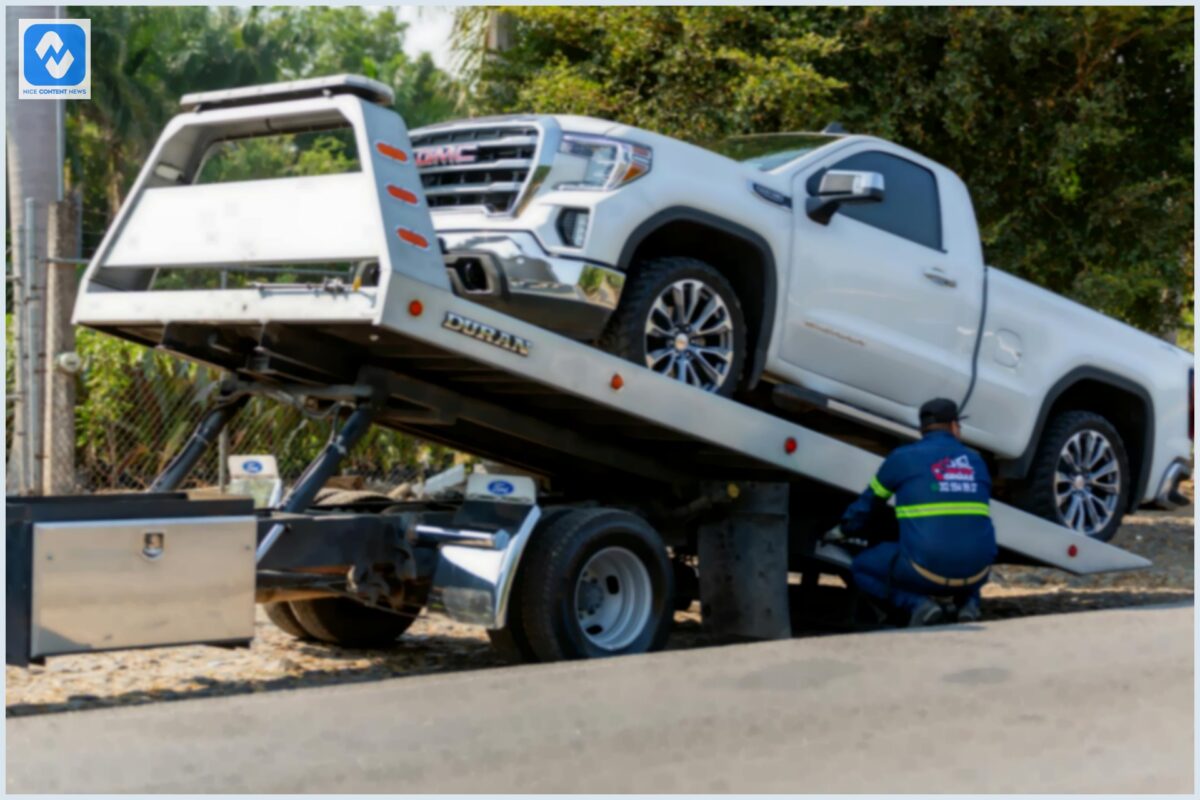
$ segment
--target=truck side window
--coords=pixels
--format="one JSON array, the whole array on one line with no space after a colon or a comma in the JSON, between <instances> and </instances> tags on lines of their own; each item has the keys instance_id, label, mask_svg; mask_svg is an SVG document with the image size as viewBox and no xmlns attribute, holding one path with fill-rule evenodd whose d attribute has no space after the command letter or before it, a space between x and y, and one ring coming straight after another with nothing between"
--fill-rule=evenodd
<instances>
[{"instance_id":1,"label":"truck side window","mask_svg":"<svg viewBox=\"0 0 1200 800\"><path fill-rule=\"evenodd\" d=\"M885 197L882 202L857 205L843 205L837 213L851 218L922 245L938 250L942 247L940 208L935 176L928 170L908 160L876 151L868 151L855 154L833 165L830 169L878 172L883 175L885 183ZM808 192L815 195L821 172L809 179Z\"/></svg>"}]
</instances>

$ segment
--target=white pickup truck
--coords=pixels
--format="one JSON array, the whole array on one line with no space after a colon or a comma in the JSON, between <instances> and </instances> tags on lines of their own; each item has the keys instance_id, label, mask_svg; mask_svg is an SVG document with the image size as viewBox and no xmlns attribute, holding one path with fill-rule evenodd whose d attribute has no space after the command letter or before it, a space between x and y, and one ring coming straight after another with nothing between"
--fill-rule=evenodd
<instances>
[{"instance_id":1,"label":"white pickup truck","mask_svg":"<svg viewBox=\"0 0 1200 800\"><path fill-rule=\"evenodd\" d=\"M452 121L411 131L421 177L455 291L714 392L753 402L787 387L792 410L817 398L858 416L876 431L916 426L918 405L935 395L958 399L968 415L963 436L991 460L1001 493L1029 510L1105 541L1115 533L1124 512L1143 503L1180 504L1179 483L1190 474L1194 357L1185 351L985 264L970 196L964 182L949 169L908 149L878 138L834 132L743 137L706 149L654 133L594 118L538 115Z\"/></svg>"}]
</instances>

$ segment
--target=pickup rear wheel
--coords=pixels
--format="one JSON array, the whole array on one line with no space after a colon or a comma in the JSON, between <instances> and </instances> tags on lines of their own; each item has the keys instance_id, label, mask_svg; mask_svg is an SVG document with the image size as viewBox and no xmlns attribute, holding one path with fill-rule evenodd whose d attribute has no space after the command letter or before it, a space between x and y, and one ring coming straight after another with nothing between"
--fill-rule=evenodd
<instances>
[{"instance_id":1,"label":"pickup rear wheel","mask_svg":"<svg viewBox=\"0 0 1200 800\"><path fill-rule=\"evenodd\" d=\"M631 283L624 290L620 306L610 321L600 343L603 349L701 389L725 396L731 395L738 386L745 358L746 326L740 302L728 280L715 268L697 259L671 256L658 258L642 263Z\"/></svg>"},{"instance_id":2,"label":"pickup rear wheel","mask_svg":"<svg viewBox=\"0 0 1200 800\"><path fill-rule=\"evenodd\" d=\"M1075 410L1062 413L1052 419L1045 432L1019 499L1022 506L1031 512L1101 541L1108 541L1114 536L1128 507L1132 483L1129 461L1120 435L1108 420L1096 413Z\"/></svg>"},{"instance_id":3,"label":"pickup rear wheel","mask_svg":"<svg viewBox=\"0 0 1200 800\"><path fill-rule=\"evenodd\" d=\"M529 541L521 569L519 612L529 648L539 661L594 658L659 650L665 643L673 616L673 573L664 543L647 522L632 513L611 509L593 508L576 510L562 516Z\"/></svg>"}]
</instances>

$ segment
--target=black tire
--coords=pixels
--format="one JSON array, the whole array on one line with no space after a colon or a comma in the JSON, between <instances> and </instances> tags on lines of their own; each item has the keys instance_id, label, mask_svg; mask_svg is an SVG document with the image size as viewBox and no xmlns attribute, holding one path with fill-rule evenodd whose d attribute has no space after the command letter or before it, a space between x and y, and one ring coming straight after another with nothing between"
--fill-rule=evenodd
<instances>
[{"instance_id":1,"label":"black tire","mask_svg":"<svg viewBox=\"0 0 1200 800\"><path fill-rule=\"evenodd\" d=\"M630 513L611 509L593 508L576 510L560 517L530 540L523 558L520 599L521 619L531 650L539 661L594 658L654 651L662 648L670 631L674 600L673 571L661 538L643 519ZM610 648L599 647L579 623L575 595L576 584L584 568L598 552L612 549L621 550L635 557L645 569L649 582L648 616L635 637L622 646Z\"/></svg>"},{"instance_id":2,"label":"black tire","mask_svg":"<svg viewBox=\"0 0 1200 800\"><path fill-rule=\"evenodd\" d=\"M727 308L732 328L732 357L721 381L713 391L721 396L731 396L739 386L745 361L747 344L746 324L740 301L729 282L718 270L704 262L690 257L668 256L646 261L640 264L623 290L619 307L610 320L599 342L602 349L640 365L646 366L646 327L656 300L673 283L687 279L699 281L719 296Z\"/></svg>"},{"instance_id":3,"label":"black tire","mask_svg":"<svg viewBox=\"0 0 1200 800\"><path fill-rule=\"evenodd\" d=\"M536 662L537 658L530 645L523 625L521 613L521 588L523 584L524 558L520 563L511 588L507 610L505 627L498 629L488 629L487 634L492 646L505 661L514 664ZM560 518L574 509L568 507L550 507L545 509L533 535L538 536Z\"/></svg>"},{"instance_id":4,"label":"black tire","mask_svg":"<svg viewBox=\"0 0 1200 800\"><path fill-rule=\"evenodd\" d=\"M296 601L292 601L288 604L300 626L312 638L322 642L349 648L385 648L397 644L397 640L411 625L420 611L420 607L412 606L406 607L403 613L393 613L369 607L346 598L336 597Z\"/></svg>"},{"instance_id":5,"label":"black tire","mask_svg":"<svg viewBox=\"0 0 1200 800\"><path fill-rule=\"evenodd\" d=\"M1120 526L1124 513L1128 509L1133 479L1125 446L1117 430L1107 419L1093 412L1076 410L1062 413L1051 419L1045 430L1035 455L1029 474L1018 490L1015 498L1019 506L1032 513L1067 527L1055 499L1055 476L1064 447L1077 434L1088 430L1102 435L1111 446L1119 472L1119 489L1114 511L1109 522L1098 530L1082 532L1101 541L1110 541Z\"/></svg>"},{"instance_id":6,"label":"black tire","mask_svg":"<svg viewBox=\"0 0 1200 800\"><path fill-rule=\"evenodd\" d=\"M312 503L315 507L334 508L355 505L366 502L384 503L393 504L393 499L382 493L366 490L359 490L333 489L322 488Z\"/></svg>"},{"instance_id":7,"label":"black tire","mask_svg":"<svg viewBox=\"0 0 1200 800\"><path fill-rule=\"evenodd\" d=\"M297 639L310 641L314 638L302 627L287 602L274 602L272 603L265 603L263 607L266 614L272 623L284 632Z\"/></svg>"}]
</instances>

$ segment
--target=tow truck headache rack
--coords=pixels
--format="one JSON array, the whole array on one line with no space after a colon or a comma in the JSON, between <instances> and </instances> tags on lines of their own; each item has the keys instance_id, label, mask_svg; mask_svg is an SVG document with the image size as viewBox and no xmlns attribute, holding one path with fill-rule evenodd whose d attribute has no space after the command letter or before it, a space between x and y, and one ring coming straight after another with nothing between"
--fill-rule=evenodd
<instances>
[{"instance_id":1,"label":"tow truck headache rack","mask_svg":"<svg viewBox=\"0 0 1200 800\"><path fill-rule=\"evenodd\" d=\"M802 563L844 568L839 555L817 550L815 532L829 525L828 510L866 485L880 457L787 420L710 394L453 294L402 119L385 107L391 90L364 78L346 76L187 96L184 111L168 124L85 274L76 303L76 323L225 369L232 376L212 410L146 496L9 499L9 664L58 653L190 641L237 643L252 635L251 597L272 604L284 627L297 622L287 609L312 598L357 602L375 614L410 615L427 606L508 636L526 658L552 658L649 649L655 642L592 634L574 643L529 645L510 607L524 550L572 508L577 523L628 529L649 521L660 541L698 556L706 617L719 632L755 637L788 636L787 572ZM241 501L198 501L171 494L222 427L259 391L289 394L321 407L344 406L344 426L276 509L255 511ZM518 475L471 476L460 502L394 504L383 510L313 509L317 492L369 425L380 424L509 465ZM234 139L328 128L348 129L358 152L359 172L210 184L194 183L211 147ZM1083 573L1139 568L1146 560L1000 503L992 506L1003 557ZM160 289L154 282L160 269L200 272L329 262L359 264L351 282L265 283L226 289ZM577 587L580 613L604 601ZM695 576L676 564L675 586ZM174 571L195 579L180 585Z\"/></svg>"}]
</instances>

